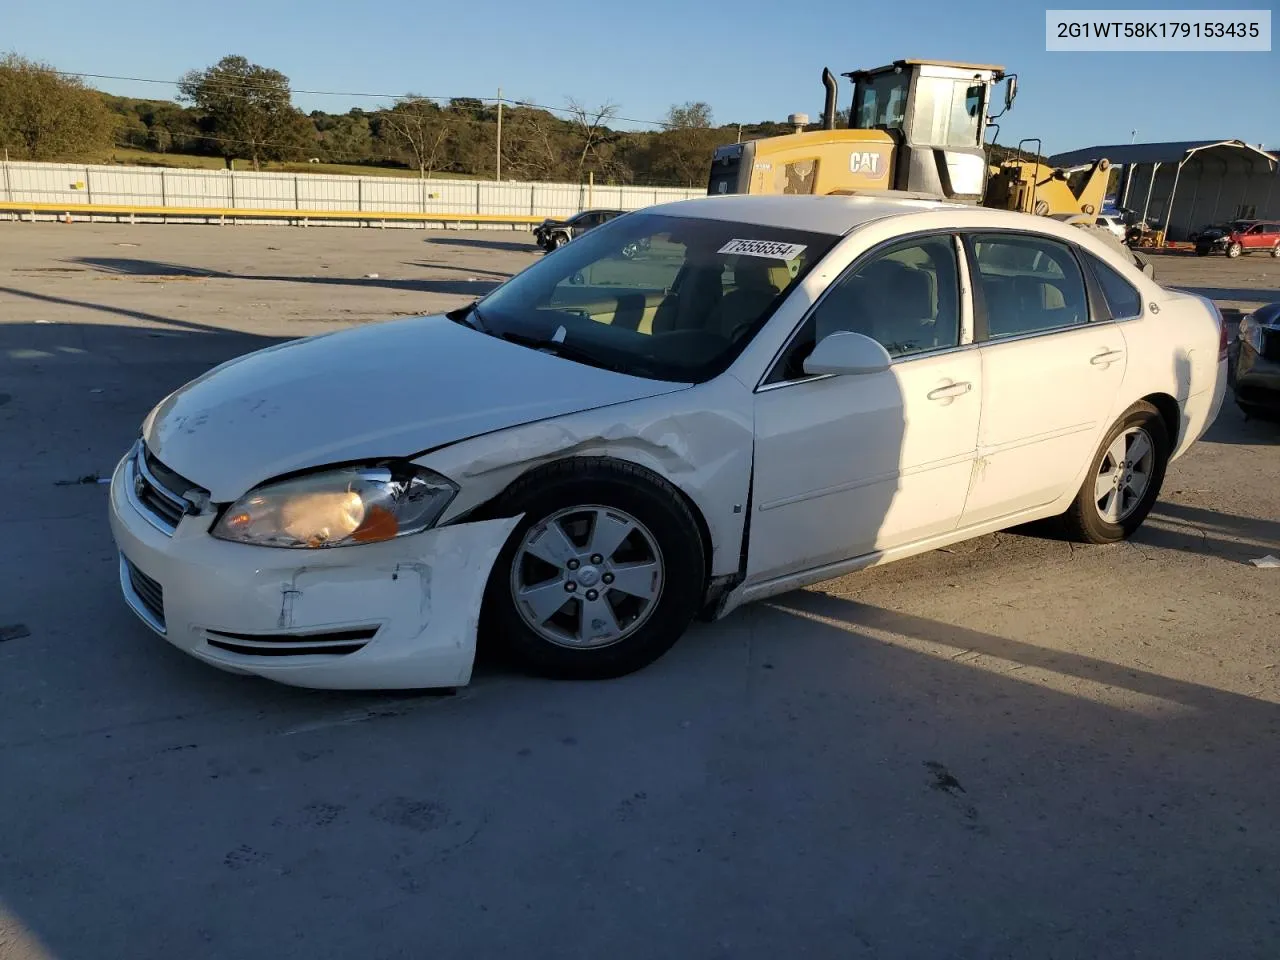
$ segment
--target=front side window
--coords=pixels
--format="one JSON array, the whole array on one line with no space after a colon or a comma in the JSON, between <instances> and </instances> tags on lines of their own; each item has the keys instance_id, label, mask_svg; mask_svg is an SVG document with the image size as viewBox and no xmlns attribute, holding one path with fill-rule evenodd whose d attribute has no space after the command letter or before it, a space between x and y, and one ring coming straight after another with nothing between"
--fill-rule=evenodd
<instances>
[{"instance_id":1,"label":"front side window","mask_svg":"<svg viewBox=\"0 0 1280 960\"><path fill-rule=\"evenodd\" d=\"M806 320L770 379L773 383L804 378L803 362L817 343L836 332L848 331L866 335L882 344L891 357L899 358L959 345L960 323L958 272L954 242L950 236L939 236L905 242L869 256L836 281Z\"/></svg>"},{"instance_id":2,"label":"front side window","mask_svg":"<svg viewBox=\"0 0 1280 960\"><path fill-rule=\"evenodd\" d=\"M631 375L680 382L701 382L716 375L732 362L785 297L838 240L837 236L736 222L638 213L612 220L544 258L505 283L476 305L479 326L489 334Z\"/></svg>"},{"instance_id":3,"label":"front side window","mask_svg":"<svg viewBox=\"0 0 1280 960\"><path fill-rule=\"evenodd\" d=\"M1089 320L1088 301L1083 274L1074 256L1066 245L1047 238L1020 234L976 235L972 239L973 257L985 307L987 338L992 340L1083 324Z\"/></svg>"}]
</instances>

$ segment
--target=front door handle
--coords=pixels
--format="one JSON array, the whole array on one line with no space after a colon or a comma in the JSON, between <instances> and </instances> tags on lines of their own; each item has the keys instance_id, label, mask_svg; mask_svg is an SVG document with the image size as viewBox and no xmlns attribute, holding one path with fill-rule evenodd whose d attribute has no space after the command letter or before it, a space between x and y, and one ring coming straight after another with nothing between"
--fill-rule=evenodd
<instances>
[{"instance_id":1,"label":"front door handle","mask_svg":"<svg viewBox=\"0 0 1280 960\"><path fill-rule=\"evenodd\" d=\"M971 391L973 385L969 382L956 382L934 389L927 394L928 399L950 402L954 398L965 394Z\"/></svg>"},{"instance_id":2,"label":"front door handle","mask_svg":"<svg viewBox=\"0 0 1280 960\"><path fill-rule=\"evenodd\" d=\"M1090 361L1092 365L1101 366L1106 366L1121 359L1124 355L1124 351L1120 350L1107 350L1092 357Z\"/></svg>"}]
</instances>

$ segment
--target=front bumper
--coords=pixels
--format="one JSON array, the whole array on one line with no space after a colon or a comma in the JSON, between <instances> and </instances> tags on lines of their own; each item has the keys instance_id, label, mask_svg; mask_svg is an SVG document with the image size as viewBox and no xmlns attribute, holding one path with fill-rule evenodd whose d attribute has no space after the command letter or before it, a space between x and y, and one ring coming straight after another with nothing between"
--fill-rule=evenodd
<instances>
[{"instance_id":1,"label":"front bumper","mask_svg":"<svg viewBox=\"0 0 1280 960\"><path fill-rule=\"evenodd\" d=\"M128 456L117 467L110 486L110 525L120 553L121 589L127 604L148 626L178 648L220 669L256 675L296 686L336 689L403 689L460 687L470 682L482 595L494 560L519 517L447 526L383 543L315 550L268 548L225 542L208 535L213 515L184 516L171 536L149 521L129 493L133 480Z\"/></svg>"}]
</instances>

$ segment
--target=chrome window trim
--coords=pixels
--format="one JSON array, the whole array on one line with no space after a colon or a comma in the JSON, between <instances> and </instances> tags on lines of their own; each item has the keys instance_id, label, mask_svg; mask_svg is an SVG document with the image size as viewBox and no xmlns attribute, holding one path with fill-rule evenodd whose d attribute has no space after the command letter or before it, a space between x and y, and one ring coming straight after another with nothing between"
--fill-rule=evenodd
<instances>
[{"instance_id":1,"label":"chrome window trim","mask_svg":"<svg viewBox=\"0 0 1280 960\"><path fill-rule=\"evenodd\" d=\"M1079 330L1094 329L1116 323L1112 320L1099 320L1084 323L1050 328L999 338L990 338L975 345L979 347L994 346L1008 343L1040 338Z\"/></svg>"},{"instance_id":2,"label":"chrome window trim","mask_svg":"<svg viewBox=\"0 0 1280 960\"><path fill-rule=\"evenodd\" d=\"M765 368L752 393L761 393L780 387L812 382L836 376L830 373L771 383L766 382L790 349L795 339L833 290L850 274L872 257L885 249L916 239L949 236L953 238L953 244L961 244L962 229L949 228L920 230L902 234L876 244L864 251L852 261L831 281L801 318ZM956 251L957 258L959 310L957 335L961 342L955 346L938 348L891 359L890 365L968 348L974 344L965 342L965 303L967 267L960 251Z\"/></svg>"},{"instance_id":3,"label":"chrome window trim","mask_svg":"<svg viewBox=\"0 0 1280 960\"><path fill-rule=\"evenodd\" d=\"M919 360L977 349L981 344L969 343L950 347L942 347L894 358L891 358L890 368ZM753 392L761 393L788 386L812 383L836 377L836 374L821 374L806 377L778 382L760 386Z\"/></svg>"}]
</instances>

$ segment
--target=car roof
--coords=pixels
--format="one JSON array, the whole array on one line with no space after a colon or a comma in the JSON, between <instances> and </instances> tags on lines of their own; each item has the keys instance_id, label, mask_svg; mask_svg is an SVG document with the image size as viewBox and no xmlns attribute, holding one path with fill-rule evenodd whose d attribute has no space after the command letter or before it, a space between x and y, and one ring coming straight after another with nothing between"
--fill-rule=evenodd
<instances>
[{"instance_id":1,"label":"car roof","mask_svg":"<svg viewBox=\"0 0 1280 960\"><path fill-rule=\"evenodd\" d=\"M994 228L1034 228L1051 219L940 199L902 198L880 194L873 195L717 195L672 202L648 208L649 211L676 216L735 221L785 229L795 229L841 236L869 222L888 218L949 211L962 212L969 225L984 224Z\"/></svg>"}]
</instances>

